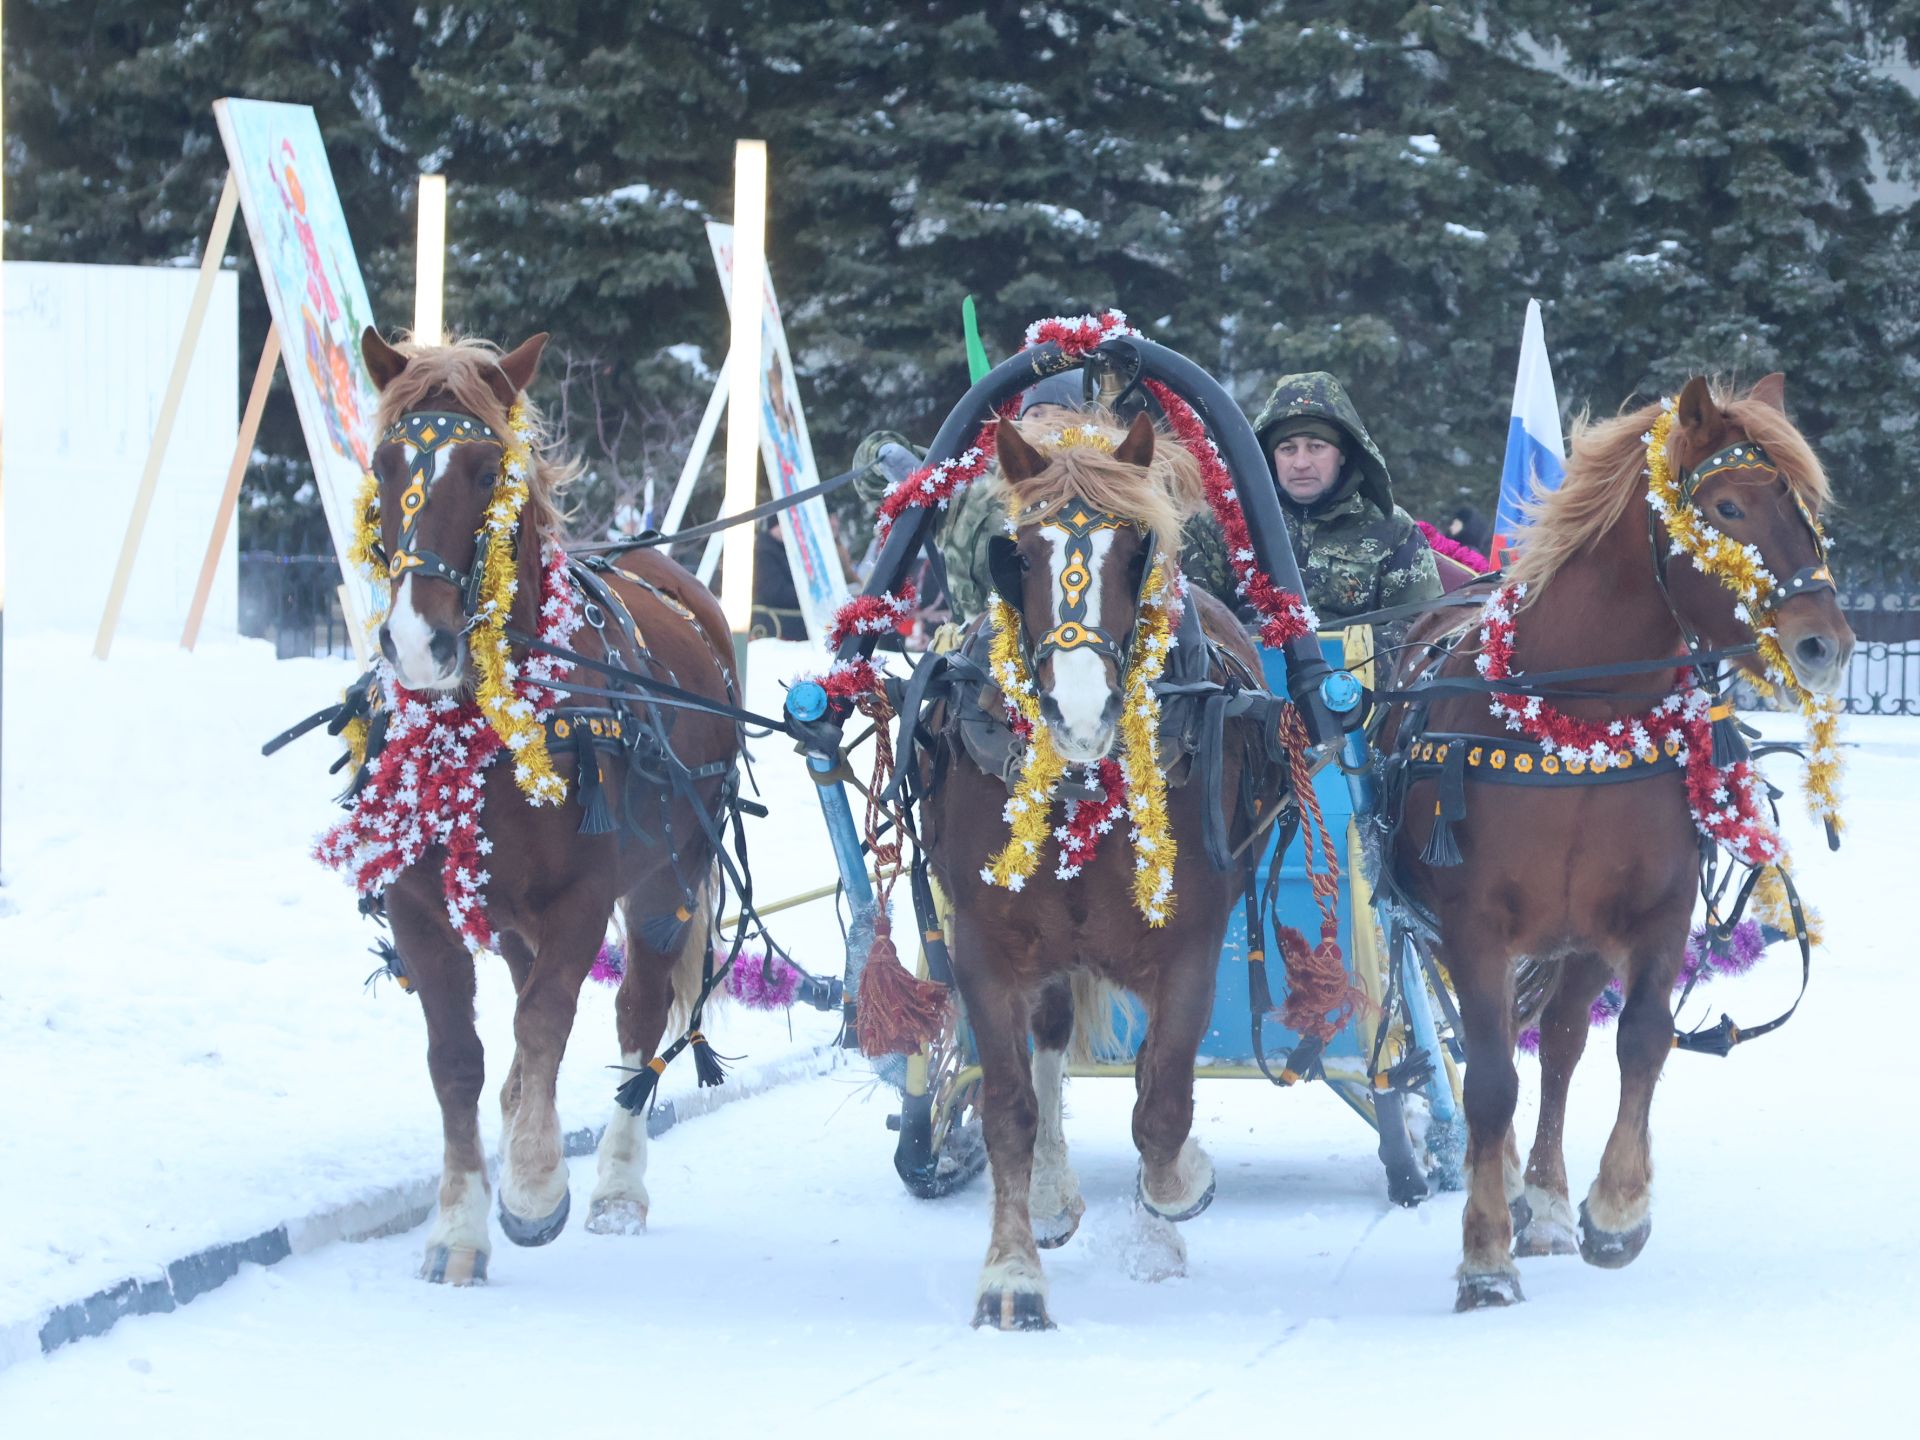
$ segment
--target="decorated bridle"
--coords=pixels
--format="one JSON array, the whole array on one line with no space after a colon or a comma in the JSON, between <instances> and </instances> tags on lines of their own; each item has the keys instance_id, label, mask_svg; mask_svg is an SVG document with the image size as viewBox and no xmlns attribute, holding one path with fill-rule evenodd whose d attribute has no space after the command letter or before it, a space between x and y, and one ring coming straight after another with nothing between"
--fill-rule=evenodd
<instances>
[{"instance_id":1,"label":"decorated bridle","mask_svg":"<svg viewBox=\"0 0 1920 1440\"><path fill-rule=\"evenodd\" d=\"M1092 583L1093 535L1134 527L1132 522L1096 509L1073 496L1057 511L1040 522L1038 528L1065 536L1066 552L1057 584L1056 622L1031 649L1027 662L1035 667L1051 655L1085 649L1110 658L1123 678L1132 635L1120 636L1092 622L1088 607ZM994 537L989 546L989 560L995 590L1019 613L1024 606L1017 552L1010 537ZM1145 534L1146 554L1153 553L1153 535ZM1143 568L1142 589L1150 565Z\"/></svg>"},{"instance_id":2,"label":"decorated bridle","mask_svg":"<svg viewBox=\"0 0 1920 1440\"><path fill-rule=\"evenodd\" d=\"M460 590L463 616L471 620L476 616L493 528L483 523L476 536L476 553L472 567L462 572L435 552L418 546L418 528L436 480L445 472L444 461L458 445L485 442L508 447L490 426L472 416L440 411L401 415L383 434L379 444L401 444L406 457L407 481L400 498L400 530L395 551L384 561L390 580L410 574L446 580Z\"/></svg>"},{"instance_id":3,"label":"decorated bridle","mask_svg":"<svg viewBox=\"0 0 1920 1440\"><path fill-rule=\"evenodd\" d=\"M1728 445L1701 460L1680 478L1676 488L1679 502L1693 509L1698 517L1697 492L1706 481L1724 473L1787 484L1763 447L1749 439ZM1769 612L1795 596L1836 590L1827 558L1824 535L1806 503L1789 485L1788 490L1814 542L1816 563L1801 568L1783 584L1767 572L1772 589L1758 600ZM1659 505L1649 505L1649 539L1657 585L1691 654L1700 654L1706 647L1705 641L1680 612L1670 593L1667 570L1668 545L1662 545L1659 528L1662 515ZM1765 623L1760 615L1750 617L1756 627Z\"/></svg>"}]
</instances>

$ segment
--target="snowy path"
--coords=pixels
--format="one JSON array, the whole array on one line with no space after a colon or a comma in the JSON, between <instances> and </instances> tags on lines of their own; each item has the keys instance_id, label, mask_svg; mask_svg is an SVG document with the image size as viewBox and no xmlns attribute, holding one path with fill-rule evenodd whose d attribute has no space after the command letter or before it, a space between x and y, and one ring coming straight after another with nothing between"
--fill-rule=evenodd
<instances>
[{"instance_id":1,"label":"snowy path","mask_svg":"<svg viewBox=\"0 0 1920 1440\"><path fill-rule=\"evenodd\" d=\"M1187 1228L1188 1276L1153 1286L1125 1276L1133 1166L1123 1082L1074 1082L1067 1130L1091 1209L1080 1237L1047 1258L1059 1331L1043 1336L976 1334L965 1326L986 1233L986 1182L933 1204L910 1200L890 1171L889 1101L854 1063L682 1124L653 1149L654 1233L629 1241L569 1232L542 1252L497 1246L490 1287L454 1292L415 1281L421 1233L294 1257L192 1302L0 1372L0 1436L387 1433L647 1435L664 1424L731 1436L752 1421L805 1435L922 1426L937 1434L1012 1416L1108 1436L1205 1428L1459 1426L1483 1375L1502 1424L1569 1434L1718 1429L1761 1435L1903 1413L1894 1395L1919 1338L1920 1245L1904 1205L1920 1186L1903 1045L1920 993L1908 922L1911 812L1920 795L1920 726L1884 720L1849 724L1848 848L1831 857L1795 807L1788 820L1804 886L1829 926L1808 1000L1788 1030L1724 1061L1676 1056L1655 1106L1655 1233L1644 1257L1619 1274L1567 1260L1522 1262L1529 1303L1513 1312L1451 1315L1460 1199L1390 1211L1368 1132L1324 1090L1283 1094L1249 1082L1204 1082L1196 1125L1221 1170L1217 1205ZM370 932L339 885L305 861L306 840L327 818L326 746L314 738L272 763L252 753L261 737L338 691L343 666L273 663L258 646L178 653L130 644L101 668L77 645L33 640L9 649L7 781L7 906L0 916L0 1324L12 1324L188 1251L414 1178L436 1162L438 1127L411 1000L359 992ZM801 767L767 743L760 771L776 813L753 837L763 895L814 884L832 869ZM596 1123L607 1105L608 995L592 991L561 1079L566 1123ZM1593 1174L1615 1099L1609 1039L1598 1038L1576 1084L1568 1148L1577 1194ZM1798 967L1782 949L1749 978L1716 986L1687 1018L1766 1019L1792 998ZM721 1048L769 1066L823 1038L821 1017L738 1017ZM218 724L114 728L129 693L172 715L215 699ZM806 957L834 952L833 920L821 906L778 927ZM479 1000L491 1057L501 1057L510 996L492 965ZM768 707L805 654L771 654L756 670L755 702ZM68 695L64 717L27 709L32 693ZM585 1202L592 1163L579 1163L573 1191Z\"/></svg>"},{"instance_id":2,"label":"snowy path","mask_svg":"<svg viewBox=\"0 0 1920 1440\"><path fill-rule=\"evenodd\" d=\"M496 1250L493 1285L459 1292L414 1281L420 1234L329 1250L248 1275L174 1315L139 1319L0 1378L0 1411L12 1435L108 1433L136 1412L148 1436L206 1435L261 1422L286 1435L511 1433L636 1434L689 1424L716 1435L775 1419L781 1434L813 1434L1046 1417L1106 1436L1242 1426L1284 1410L1291 1428L1315 1419L1447 1415L1483 1366L1509 1416L1556 1413L1555 1433L1595 1433L1619 1425L1614 1388L1622 1369L1647 1367L1653 1406L1671 1417L1744 1411L1757 1435L1877 1412L1914 1344L1915 1239L1900 1205L1911 1191L1911 1157L1875 1164L1860 1153L1863 1077L1828 1063L1794 1074L1782 1051L1769 1063L1675 1063L1656 1110L1659 1170L1654 1241L1629 1271L1601 1272L1572 1259L1522 1262L1529 1303L1510 1312L1450 1314L1459 1197L1402 1213L1386 1206L1365 1131L1323 1091L1284 1096L1243 1081L1202 1084L1198 1124L1221 1166L1220 1200L1188 1228L1189 1276L1151 1286L1126 1279L1122 1257L1133 1168L1124 1081L1074 1081L1068 1131L1091 1208L1080 1236L1047 1259L1059 1331L1043 1336L971 1332L965 1323L985 1231L986 1182L940 1203L911 1200L890 1174L886 1100L854 1070L783 1089L679 1127L653 1150L654 1231L637 1240L589 1237L576 1225L545 1251ZM1609 1085L1595 1066L1577 1093L1571 1166L1589 1176L1608 1122ZM1836 979L1806 1021L1831 1039L1850 985ZM575 1197L591 1188L591 1162L574 1165Z\"/></svg>"}]
</instances>

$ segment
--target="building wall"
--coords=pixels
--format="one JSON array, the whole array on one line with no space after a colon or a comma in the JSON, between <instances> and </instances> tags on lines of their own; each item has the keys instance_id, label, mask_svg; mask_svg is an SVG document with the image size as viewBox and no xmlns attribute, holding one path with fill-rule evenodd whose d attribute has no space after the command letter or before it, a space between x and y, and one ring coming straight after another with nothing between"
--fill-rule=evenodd
<instances>
[{"instance_id":1,"label":"building wall","mask_svg":"<svg viewBox=\"0 0 1920 1440\"><path fill-rule=\"evenodd\" d=\"M92 635L100 620L197 279L194 269L31 263L5 264L5 382L6 624L10 635L54 629ZM120 633L179 638L212 528L238 428L238 293L235 273L218 275L123 606ZM237 615L236 524L228 530L201 634L209 638L234 635Z\"/></svg>"}]
</instances>

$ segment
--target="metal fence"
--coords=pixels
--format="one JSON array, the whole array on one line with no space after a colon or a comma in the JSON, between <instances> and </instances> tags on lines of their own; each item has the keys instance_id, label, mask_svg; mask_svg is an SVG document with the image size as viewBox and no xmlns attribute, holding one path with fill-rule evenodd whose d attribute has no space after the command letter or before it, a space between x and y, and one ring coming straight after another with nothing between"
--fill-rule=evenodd
<instances>
[{"instance_id":1,"label":"metal fence","mask_svg":"<svg viewBox=\"0 0 1920 1440\"><path fill-rule=\"evenodd\" d=\"M1847 714L1920 716L1920 591L1907 579L1871 578L1847 587L1838 598L1858 641L1843 695Z\"/></svg>"},{"instance_id":2,"label":"metal fence","mask_svg":"<svg viewBox=\"0 0 1920 1440\"><path fill-rule=\"evenodd\" d=\"M333 556L281 555L269 552L243 551L239 555L239 630L245 636L273 640L278 658L324 655L351 657L352 649L349 631L336 594L341 578L338 562Z\"/></svg>"}]
</instances>

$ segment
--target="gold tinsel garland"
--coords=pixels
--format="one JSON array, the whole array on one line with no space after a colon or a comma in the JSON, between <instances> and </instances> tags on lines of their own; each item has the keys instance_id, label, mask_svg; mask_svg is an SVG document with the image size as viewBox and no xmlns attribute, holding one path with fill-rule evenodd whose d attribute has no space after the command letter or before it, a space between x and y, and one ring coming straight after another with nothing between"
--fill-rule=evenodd
<instances>
[{"instance_id":1,"label":"gold tinsel garland","mask_svg":"<svg viewBox=\"0 0 1920 1440\"><path fill-rule=\"evenodd\" d=\"M1144 592L1128 664L1123 713L1119 722L1128 808L1134 820L1131 836L1135 849L1134 899L1138 909L1150 927L1163 927L1172 910L1172 877L1177 851L1166 812L1165 782L1159 761L1160 706L1153 687L1165 669L1177 608L1166 561L1157 561ZM990 604L990 669L1004 696L1029 729L1021 773L1004 811L1010 825L1009 840L980 872L984 882L1019 892L1040 864L1040 852L1051 833L1050 819L1056 788L1067 767L1050 734L1020 645L1021 616L997 595Z\"/></svg>"},{"instance_id":2,"label":"gold tinsel garland","mask_svg":"<svg viewBox=\"0 0 1920 1440\"><path fill-rule=\"evenodd\" d=\"M1832 697L1814 695L1799 686L1778 639L1771 600L1777 583L1757 548L1737 541L1711 526L1697 506L1683 496L1668 453L1676 415L1673 401L1668 399L1647 437L1649 500L1676 546L1699 570L1720 581L1738 597L1736 613L1751 627L1766 676L1749 678L1767 694L1781 687L1798 703L1807 726L1808 766L1802 789L1810 812L1838 834L1844 829L1837 805L1841 763L1837 742L1840 709ZM1755 906L1765 923L1790 937L1796 932L1779 876L1768 874L1756 885ZM1807 915L1810 938L1817 942L1818 920L1809 907ZM1780 869L1789 868L1783 845ZM1817 522L1808 514L1817 538L1821 534Z\"/></svg>"},{"instance_id":3,"label":"gold tinsel garland","mask_svg":"<svg viewBox=\"0 0 1920 1440\"><path fill-rule=\"evenodd\" d=\"M504 453L478 536L477 550L484 556L476 613L468 644L476 674L475 699L480 709L513 757L516 783L531 804L561 804L566 798L566 782L555 773L542 724L532 703L514 693L515 668L505 631L519 583L515 536L530 492L532 432L522 403L516 402L510 411ZM358 508L359 518L350 558L376 580L387 578L375 555L380 541L378 480L370 471L363 480ZM348 743L363 759L365 746L364 722L354 722L361 727L357 740L352 726L347 731Z\"/></svg>"}]
</instances>

